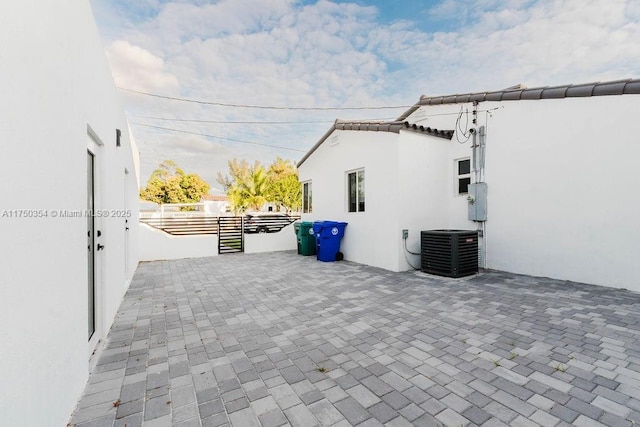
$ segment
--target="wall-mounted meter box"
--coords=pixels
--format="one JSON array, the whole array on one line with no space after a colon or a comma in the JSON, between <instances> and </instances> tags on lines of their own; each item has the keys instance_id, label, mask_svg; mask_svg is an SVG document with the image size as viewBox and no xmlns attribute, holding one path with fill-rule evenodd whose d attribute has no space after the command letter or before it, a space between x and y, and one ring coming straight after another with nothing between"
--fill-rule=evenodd
<instances>
[{"instance_id":1,"label":"wall-mounted meter box","mask_svg":"<svg viewBox=\"0 0 640 427\"><path fill-rule=\"evenodd\" d=\"M475 183L468 186L468 219L474 221L482 222L487 220L487 183Z\"/></svg>"}]
</instances>

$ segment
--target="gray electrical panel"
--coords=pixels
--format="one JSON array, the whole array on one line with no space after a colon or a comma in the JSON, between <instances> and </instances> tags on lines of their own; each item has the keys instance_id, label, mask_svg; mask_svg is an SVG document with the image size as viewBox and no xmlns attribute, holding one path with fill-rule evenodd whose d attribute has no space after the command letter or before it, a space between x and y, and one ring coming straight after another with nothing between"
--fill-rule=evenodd
<instances>
[{"instance_id":1,"label":"gray electrical panel","mask_svg":"<svg viewBox=\"0 0 640 427\"><path fill-rule=\"evenodd\" d=\"M476 183L468 185L468 218L469 220L482 222L487 220L487 183Z\"/></svg>"}]
</instances>

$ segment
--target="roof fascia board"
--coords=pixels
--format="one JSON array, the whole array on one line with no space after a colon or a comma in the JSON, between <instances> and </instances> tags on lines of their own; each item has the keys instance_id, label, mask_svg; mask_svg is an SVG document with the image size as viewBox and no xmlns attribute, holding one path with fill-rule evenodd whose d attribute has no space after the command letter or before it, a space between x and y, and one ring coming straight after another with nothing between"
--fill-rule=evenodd
<instances>
[{"instance_id":1,"label":"roof fascia board","mask_svg":"<svg viewBox=\"0 0 640 427\"><path fill-rule=\"evenodd\" d=\"M418 102L398 117L398 121L404 121L422 106L492 101L496 102L524 100L557 99L575 97L607 96L629 94L640 94L640 79L624 79L622 80L564 85L549 87L549 86L530 88L512 88L499 91L467 93L442 96L421 96Z\"/></svg>"}]
</instances>

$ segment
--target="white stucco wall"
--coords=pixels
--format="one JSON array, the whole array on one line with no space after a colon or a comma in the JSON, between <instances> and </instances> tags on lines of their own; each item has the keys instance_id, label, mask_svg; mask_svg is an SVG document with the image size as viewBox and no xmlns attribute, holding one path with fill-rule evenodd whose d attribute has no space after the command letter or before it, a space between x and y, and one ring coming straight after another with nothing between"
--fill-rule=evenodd
<instances>
[{"instance_id":1,"label":"white stucco wall","mask_svg":"<svg viewBox=\"0 0 640 427\"><path fill-rule=\"evenodd\" d=\"M613 96L533 101L508 102L490 118L487 139L486 179L489 184L489 220L487 224L487 264L490 268L635 290L640 291L636 268L640 251L640 223L637 217L640 210L640 200L635 194L635 185L638 181L636 168L640 154L638 139L640 128L637 113L640 96L636 95Z\"/></svg>"},{"instance_id":2,"label":"white stucco wall","mask_svg":"<svg viewBox=\"0 0 640 427\"><path fill-rule=\"evenodd\" d=\"M141 261L167 260L174 259L209 257L218 255L218 235L196 235L174 236L145 224L139 223L139 257ZM254 234L248 233L244 235L244 253L255 253L292 250L297 250L297 239L293 230L293 223L276 233Z\"/></svg>"},{"instance_id":3,"label":"white stucco wall","mask_svg":"<svg viewBox=\"0 0 640 427\"><path fill-rule=\"evenodd\" d=\"M472 137L467 138L459 132L450 140L404 130L400 149L405 151L405 164L401 169L401 178L404 171L404 188L415 188L415 192L423 188L429 191L423 191L425 205L420 205L419 208L409 210L411 216L426 230L440 228L473 230L477 228L477 224L468 220L468 208L467 195L457 195L457 160L472 157ZM424 107L407 118L408 122L443 130L457 130L456 120L462 108L461 122L459 128L467 129L472 126L472 104L465 105L453 104ZM485 124L487 106L481 104L478 108L478 126ZM431 221L428 216L435 207L446 217L436 222ZM422 177L423 162L427 162L431 175L427 177Z\"/></svg>"},{"instance_id":4,"label":"white stucco wall","mask_svg":"<svg viewBox=\"0 0 640 427\"><path fill-rule=\"evenodd\" d=\"M402 198L398 207L397 213L399 220L395 235L396 239L399 243L399 262L396 271L404 271L414 268L420 268L420 256L407 253L409 252L420 253L420 230L449 228L450 219L448 213L448 205L453 193L453 179L448 181L447 177L452 176L453 166L451 159L452 142L446 139L428 136L409 131L401 131L399 151L398 188ZM409 232L405 251L401 233L404 228Z\"/></svg>"},{"instance_id":5,"label":"white stucco wall","mask_svg":"<svg viewBox=\"0 0 640 427\"><path fill-rule=\"evenodd\" d=\"M470 144L459 144L449 140L402 129L399 134L384 132L358 131L334 131L334 135L339 135L341 143L335 146L331 146L331 137L299 167L300 181L313 180L313 214L303 214L303 220L336 219L349 222L343 243L343 251L346 259L395 271L405 271L420 265L420 257L407 252L420 253L420 230L451 228L475 229L477 225L467 220L466 197L454 193L454 181L455 159L471 156ZM365 213L346 213L346 183L344 179L344 171L354 169L354 159L365 165L367 205ZM402 236L402 229L410 230L405 252Z\"/></svg>"},{"instance_id":6,"label":"white stucco wall","mask_svg":"<svg viewBox=\"0 0 640 427\"><path fill-rule=\"evenodd\" d=\"M343 221L348 223L341 244L341 249L346 260L377 266L391 270L397 269L399 258L397 235L399 196L397 189L398 157L398 134L385 132L335 130L330 138L313 153L299 168L299 180L303 182L311 179L313 192L313 213L302 215L302 221L326 220ZM361 168L365 169L365 212L347 212L347 178L346 173Z\"/></svg>"},{"instance_id":7,"label":"white stucco wall","mask_svg":"<svg viewBox=\"0 0 640 427\"><path fill-rule=\"evenodd\" d=\"M479 104L478 125L487 126L485 180L488 184L488 220L485 224L486 266L495 269L608 286L640 290L640 284L634 279L636 256L640 251L640 226L634 215L640 211L640 202L633 195L629 185L637 181L633 167L640 155L640 147L636 141L640 125L633 115L640 98L636 95L624 95L530 101L488 102ZM443 129L455 128L456 112L474 110L471 104L423 107L410 117L410 121ZM450 228L474 229L476 224L467 220L466 197L449 197L447 213ZM470 142L459 144L454 136L447 161L451 169L443 185L452 186L454 174L454 159L471 155Z\"/></svg>"},{"instance_id":8,"label":"white stucco wall","mask_svg":"<svg viewBox=\"0 0 640 427\"><path fill-rule=\"evenodd\" d=\"M138 180L133 145L97 30L87 1L67 0L48 2L26 0L4 4L0 20L0 118L0 139L3 167L0 171L0 212L23 209L47 212L47 218L0 218L0 373L0 424L27 426L65 425L85 385L89 369L90 354L108 329L137 264L136 229ZM52 213L61 210L85 210L87 201L87 148L95 151L97 162L96 192L98 208L113 211L131 210L130 229L127 236L124 216L111 216L96 221L96 228L103 233L99 241L106 249L97 254L98 304L97 330L91 343L87 342L87 221L85 217L69 218L54 217ZM116 127L122 130L122 147L115 147ZM90 141L88 128L97 144Z\"/></svg>"},{"instance_id":9,"label":"white stucco wall","mask_svg":"<svg viewBox=\"0 0 640 427\"><path fill-rule=\"evenodd\" d=\"M478 125L487 129L485 181L488 185L488 219L485 224L486 267L490 268L640 291L640 284L635 278L635 268L640 250L640 224L636 217L640 209L640 200L634 196L633 187L637 180L634 166L640 157L640 145L636 142L640 124L635 117L640 96L634 95L479 103ZM341 145L331 148L329 139L300 166L300 180L313 180L314 213L303 218L345 218L344 193L332 194L328 189L339 188L344 171L355 166L353 159L367 165L367 216L351 218L350 228L357 231L345 238L348 259L392 270L405 270L410 268L403 254L401 229L409 229L408 250L419 253L420 230L437 228L476 229L479 224L468 220L468 198L456 194L456 159L471 157L471 139L461 145L455 135L451 141L401 130L398 143L386 145L395 151L373 148L363 150L363 142L394 137L376 132L341 131ZM440 129L456 129L457 112L474 110L471 104L423 107L407 119L411 122ZM394 210L378 211L374 207L383 195L388 196ZM376 233L359 233L372 225L365 221L373 217L378 225ZM369 179L369 175L386 177L380 188ZM419 256L406 255L414 266L419 266ZM367 254L374 248L379 255ZM356 253L368 255L358 259Z\"/></svg>"},{"instance_id":10,"label":"white stucco wall","mask_svg":"<svg viewBox=\"0 0 640 427\"><path fill-rule=\"evenodd\" d=\"M246 233L244 236L244 253L255 253L281 251L292 250L297 250L297 238L294 232L294 225L290 224L283 228L279 231L274 233Z\"/></svg>"},{"instance_id":11,"label":"white stucco wall","mask_svg":"<svg viewBox=\"0 0 640 427\"><path fill-rule=\"evenodd\" d=\"M146 224L139 223L139 255L141 261L167 260L189 258L209 257L218 255L218 235L194 235L174 236L152 227Z\"/></svg>"}]
</instances>

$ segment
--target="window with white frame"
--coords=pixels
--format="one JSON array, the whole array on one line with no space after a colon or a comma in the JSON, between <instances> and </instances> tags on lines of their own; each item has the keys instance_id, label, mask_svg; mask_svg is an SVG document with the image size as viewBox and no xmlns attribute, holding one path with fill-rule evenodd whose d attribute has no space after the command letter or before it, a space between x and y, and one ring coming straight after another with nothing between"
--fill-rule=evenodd
<instances>
[{"instance_id":1,"label":"window with white frame","mask_svg":"<svg viewBox=\"0 0 640 427\"><path fill-rule=\"evenodd\" d=\"M303 213L311 213L312 211L312 181L308 181L303 183L303 200L302 204L303 209Z\"/></svg>"},{"instance_id":2,"label":"window with white frame","mask_svg":"<svg viewBox=\"0 0 640 427\"><path fill-rule=\"evenodd\" d=\"M364 169L360 169L352 172L347 173L347 178L348 212L365 212L365 176Z\"/></svg>"},{"instance_id":3,"label":"window with white frame","mask_svg":"<svg viewBox=\"0 0 640 427\"><path fill-rule=\"evenodd\" d=\"M456 160L456 187L457 195L463 195L468 193L468 187L471 182L471 169L470 158L460 159Z\"/></svg>"}]
</instances>

